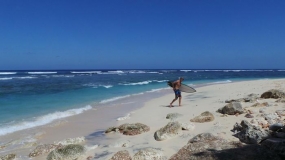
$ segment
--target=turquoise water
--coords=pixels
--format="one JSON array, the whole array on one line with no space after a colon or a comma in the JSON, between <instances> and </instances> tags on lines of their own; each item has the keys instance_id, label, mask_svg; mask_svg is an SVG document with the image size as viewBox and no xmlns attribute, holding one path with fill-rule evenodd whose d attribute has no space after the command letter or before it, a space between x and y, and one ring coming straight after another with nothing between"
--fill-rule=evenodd
<instances>
[{"instance_id":1,"label":"turquoise water","mask_svg":"<svg viewBox=\"0 0 285 160\"><path fill-rule=\"evenodd\" d=\"M13 132L46 124L58 119L79 114L93 108L100 106L102 104L113 103L123 98L128 98L134 95L141 94L147 94L150 92L154 92L168 88L166 82L169 80L175 80L179 77L185 77L184 83L192 86L213 84L220 83L231 83L237 81L273 78L285 78L285 70L87 70L83 71L65 70L61 71L0 71L0 135L5 135Z\"/></svg>"}]
</instances>

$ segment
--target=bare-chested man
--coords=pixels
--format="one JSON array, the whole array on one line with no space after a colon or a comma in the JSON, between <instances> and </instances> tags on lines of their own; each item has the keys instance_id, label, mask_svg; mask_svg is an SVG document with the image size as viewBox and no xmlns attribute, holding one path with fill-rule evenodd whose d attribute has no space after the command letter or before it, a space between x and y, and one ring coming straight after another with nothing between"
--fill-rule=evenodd
<instances>
[{"instance_id":1,"label":"bare-chested man","mask_svg":"<svg viewBox=\"0 0 285 160\"><path fill-rule=\"evenodd\" d=\"M178 80L173 82L172 84L173 90L175 94L175 97L170 104L169 108L170 107L172 107L172 105L179 97L179 106L181 106L181 100L182 96L181 95L181 91L179 89L181 85L181 82L185 79L182 77L181 76Z\"/></svg>"}]
</instances>

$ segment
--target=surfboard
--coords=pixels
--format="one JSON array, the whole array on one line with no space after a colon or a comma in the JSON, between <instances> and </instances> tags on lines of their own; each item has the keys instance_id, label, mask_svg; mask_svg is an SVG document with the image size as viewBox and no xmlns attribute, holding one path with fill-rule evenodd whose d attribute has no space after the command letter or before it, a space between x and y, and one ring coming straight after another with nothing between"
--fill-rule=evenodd
<instances>
[{"instance_id":1,"label":"surfboard","mask_svg":"<svg viewBox=\"0 0 285 160\"><path fill-rule=\"evenodd\" d=\"M192 93L197 91L193 88L187 85L182 83L179 89L180 89L181 92ZM168 81L167 84L171 87L173 87L172 84L173 81Z\"/></svg>"}]
</instances>

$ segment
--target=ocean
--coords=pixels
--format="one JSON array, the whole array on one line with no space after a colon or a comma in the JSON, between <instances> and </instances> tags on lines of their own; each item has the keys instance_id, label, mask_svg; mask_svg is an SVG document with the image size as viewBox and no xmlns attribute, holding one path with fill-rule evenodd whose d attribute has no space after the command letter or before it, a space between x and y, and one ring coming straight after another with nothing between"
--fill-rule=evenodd
<instances>
[{"instance_id":1,"label":"ocean","mask_svg":"<svg viewBox=\"0 0 285 160\"><path fill-rule=\"evenodd\" d=\"M189 85L195 88L200 85L208 85L222 83L230 83L238 81L265 79L270 79L285 78L285 70L190 70L182 69L164 70L75 70L29 71L25 70L17 71L0 71L0 136L6 135L18 131L48 124L56 120L82 113L94 108L99 107L103 105L115 103L120 100L154 93L158 96L161 94L170 93L166 82L169 80L175 80L181 77L185 78L184 83Z\"/></svg>"}]
</instances>

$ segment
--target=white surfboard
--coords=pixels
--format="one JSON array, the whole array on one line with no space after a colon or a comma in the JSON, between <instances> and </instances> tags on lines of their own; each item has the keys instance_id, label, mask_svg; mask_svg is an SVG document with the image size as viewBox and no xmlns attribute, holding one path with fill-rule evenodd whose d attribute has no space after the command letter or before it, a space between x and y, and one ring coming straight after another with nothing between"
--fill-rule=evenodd
<instances>
[{"instance_id":1,"label":"white surfboard","mask_svg":"<svg viewBox=\"0 0 285 160\"><path fill-rule=\"evenodd\" d=\"M197 91L193 88L187 85L182 83L179 89L180 89L181 92L192 93ZM172 87L172 83L173 82L169 81L166 83L171 87Z\"/></svg>"}]
</instances>

